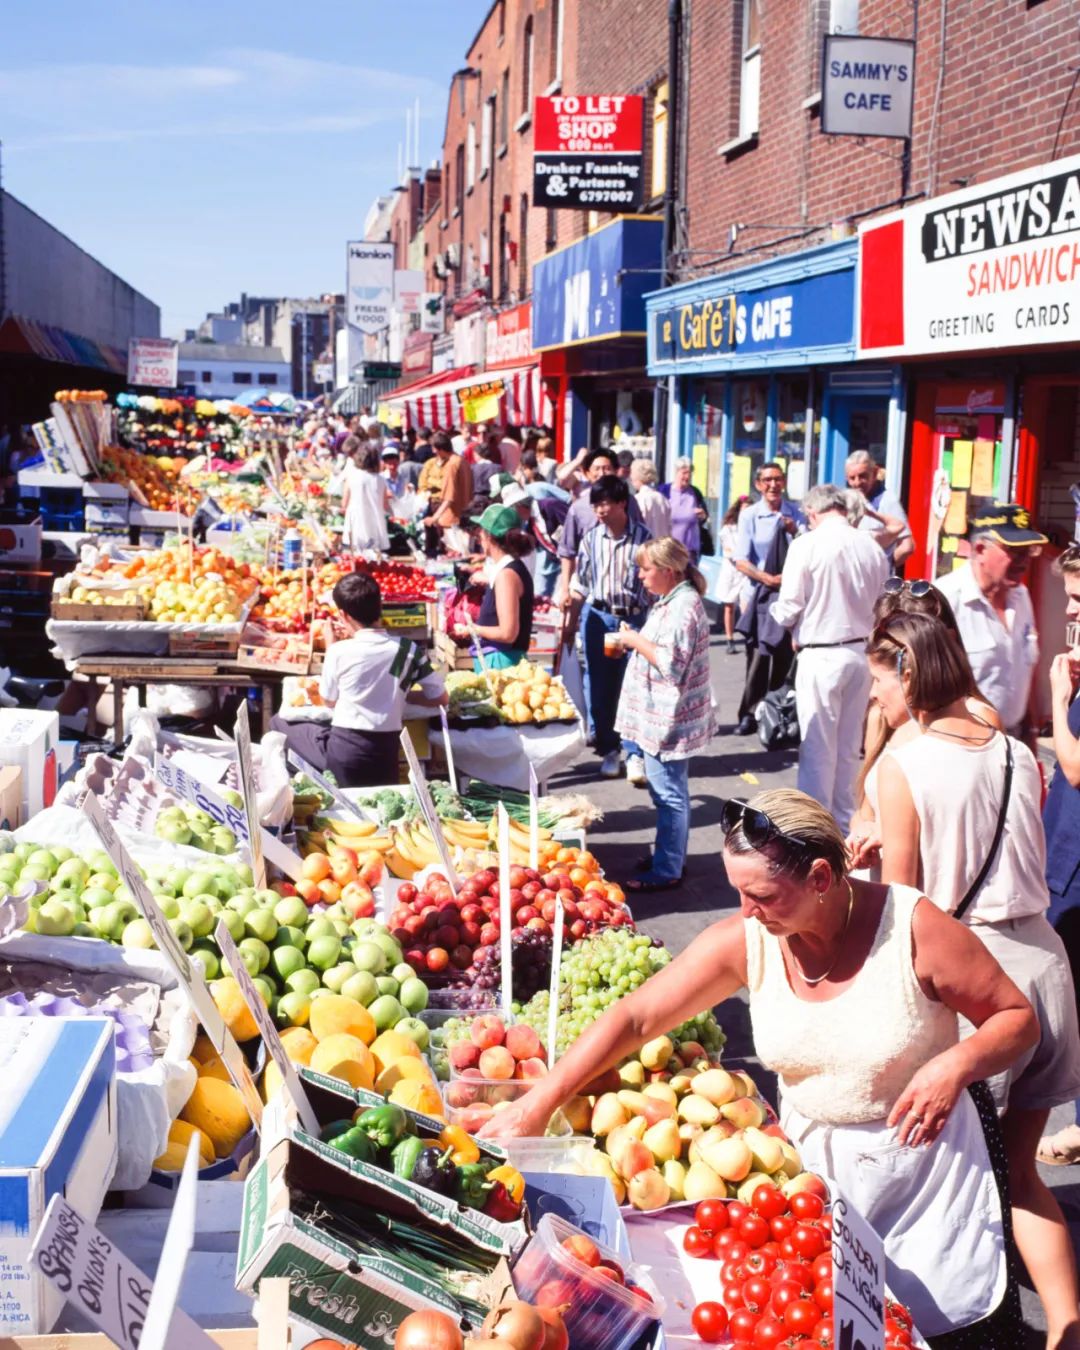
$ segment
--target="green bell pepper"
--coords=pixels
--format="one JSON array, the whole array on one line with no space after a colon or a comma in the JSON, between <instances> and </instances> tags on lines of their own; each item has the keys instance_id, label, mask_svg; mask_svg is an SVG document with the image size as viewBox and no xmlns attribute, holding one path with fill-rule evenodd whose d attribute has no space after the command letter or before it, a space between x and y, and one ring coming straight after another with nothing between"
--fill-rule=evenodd
<instances>
[{"instance_id":1,"label":"green bell pepper","mask_svg":"<svg viewBox=\"0 0 1080 1350\"><path fill-rule=\"evenodd\" d=\"M486 1175L493 1165L492 1161L482 1161L458 1167L454 1197L459 1203L472 1208L482 1209L485 1203L491 1187Z\"/></svg>"},{"instance_id":2,"label":"green bell pepper","mask_svg":"<svg viewBox=\"0 0 1080 1350\"><path fill-rule=\"evenodd\" d=\"M396 1144L391 1152L391 1157L394 1175L407 1180L413 1179L415 1170L420 1159L426 1150L425 1142L416 1136L407 1136Z\"/></svg>"},{"instance_id":3,"label":"green bell pepper","mask_svg":"<svg viewBox=\"0 0 1080 1350\"><path fill-rule=\"evenodd\" d=\"M329 1123L322 1128L320 1137L323 1142L332 1142L339 1136L352 1129L355 1122L350 1118L344 1118Z\"/></svg>"},{"instance_id":4,"label":"green bell pepper","mask_svg":"<svg viewBox=\"0 0 1080 1350\"><path fill-rule=\"evenodd\" d=\"M354 1124L350 1129L334 1137L331 1141L332 1145L354 1160L373 1164L377 1164L376 1147L367 1133Z\"/></svg>"},{"instance_id":5,"label":"green bell pepper","mask_svg":"<svg viewBox=\"0 0 1080 1350\"><path fill-rule=\"evenodd\" d=\"M409 1133L409 1120L404 1110L395 1104L388 1103L366 1110L356 1119L356 1125L365 1132L377 1148L389 1151Z\"/></svg>"}]
</instances>

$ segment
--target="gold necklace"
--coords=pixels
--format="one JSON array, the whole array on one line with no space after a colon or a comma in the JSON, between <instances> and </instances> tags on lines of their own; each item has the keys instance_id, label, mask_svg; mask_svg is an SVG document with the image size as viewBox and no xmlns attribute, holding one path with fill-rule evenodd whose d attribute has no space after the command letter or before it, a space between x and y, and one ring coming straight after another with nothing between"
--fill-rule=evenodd
<instances>
[{"instance_id":1,"label":"gold necklace","mask_svg":"<svg viewBox=\"0 0 1080 1350\"><path fill-rule=\"evenodd\" d=\"M845 878L849 895L849 899L844 926L840 936L836 954L828 967L821 975L812 978L807 976L793 949L788 945L789 952L797 970L804 983L812 987L821 983L829 976L837 963L841 954L853 911L854 893L852 885L849 879Z\"/></svg>"}]
</instances>

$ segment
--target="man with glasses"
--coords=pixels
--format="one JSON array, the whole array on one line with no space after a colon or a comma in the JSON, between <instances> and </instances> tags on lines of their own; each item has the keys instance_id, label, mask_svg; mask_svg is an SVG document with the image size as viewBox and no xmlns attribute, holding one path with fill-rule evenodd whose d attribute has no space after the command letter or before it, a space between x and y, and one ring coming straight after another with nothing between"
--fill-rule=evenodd
<instances>
[{"instance_id":1,"label":"man with glasses","mask_svg":"<svg viewBox=\"0 0 1080 1350\"><path fill-rule=\"evenodd\" d=\"M834 485L812 487L803 500L810 531L792 542L785 561L779 593L771 609L773 620L792 631L798 656L795 678L796 701L801 740L796 786L826 807L846 833L855 808L854 788L859 766L863 728L871 680L864 646L872 628L875 602L889 576L889 562L874 538L849 524L844 490Z\"/></svg>"},{"instance_id":2,"label":"man with glasses","mask_svg":"<svg viewBox=\"0 0 1080 1350\"><path fill-rule=\"evenodd\" d=\"M756 583L747 610L768 605L780 585L780 571L768 572L766 565L780 527L790 536L795 534L804 521L800 510L784 496L786 481L785 471L779 463L770 461L761 465L755 477L755 485L761 495L760 500L746 507L739 516L733 560L736 569ZM741 621L739 627L746 637L747 662L744 689L738 712L737 735L750 735L756 730L756 709L768 692L780 688L788 678L792 659L790 644L768 645L758 641L756 623ZM744 620L752 620L752 614L746 614Z\"/></svg>"},{"instance_id":3,"label":"man with glasses","mask_svg":"<svg viewBox=\"0 0 1080 1350\"><path fill-rule=\"evenodd\" d=\"M1030 560L1038 556L1048 537L1031 528L1028 512L1016 503L994 503L969 521L970 561L935 583L952 607L978 688L997 710L1008 733L1030 744L1027 716L1032 679L1040 653L1031 596L1024 582Z\"/></svg>"}]
</instances>

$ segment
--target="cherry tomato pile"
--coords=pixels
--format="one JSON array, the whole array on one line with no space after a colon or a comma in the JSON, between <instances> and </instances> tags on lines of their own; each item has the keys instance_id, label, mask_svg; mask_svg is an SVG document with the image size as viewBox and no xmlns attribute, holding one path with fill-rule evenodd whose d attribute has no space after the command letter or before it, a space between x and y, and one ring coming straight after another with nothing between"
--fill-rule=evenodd
<instances>
[{"instance_id":1,"label":"cherry tomato pile","mask_svg":"<svg viewBox=\"0 0 1080 1350\"><path fill-rule=\"evenodd\" d=\"M695 1224L684 1234L684 1249L690 1256L720 1261L721 1299L699 1303L692 1313L693 1328L704 1344L731 1343L738 1350L770 1350L774 1347L808 1350L840 1344L834 1339L831 1237L831 1220L819 1195L803 1191L787 1198L775 1186L763 1184L754 1191L749 1206L737 1201L705 1200L695 1208ZM911 1318L905 1309L890 1301L887 1306L886 1347L911 1347Z\"/></svg>"},{"instance_id":2,"label":"cherry tomato pile","mask_svg":"<svg viewBox=\"0 0 1080 1350\"><path fill-rule=\"evenodd\" d=\"M387 560L369 561L358 558L354 560L354 570L366 572L374 578L378 585L384 601L390 603L416 603L422 601L433 601L436 597L435 580L421 568L410 563Z\"/></svg>"}]
</instances>

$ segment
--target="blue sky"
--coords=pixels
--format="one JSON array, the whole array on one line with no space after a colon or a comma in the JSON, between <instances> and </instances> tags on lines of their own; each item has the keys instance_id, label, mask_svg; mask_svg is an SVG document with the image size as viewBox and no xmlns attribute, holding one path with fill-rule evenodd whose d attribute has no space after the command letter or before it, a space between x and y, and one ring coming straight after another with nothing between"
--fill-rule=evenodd
<instances>
[{"instance_id":1,"label":"blue sky","mask_svg":"<svg viewBox=\"0 0 1080 1350\"><path fill-rule=\"evenodd\" d=\"M361 236L364 217L375 196L393 187L407 108L421 100L421 162L428 163L440 154L449 77L460 65L491 0L261 0L257 5L240 0L173 0L167 4L113 0L89 6L82 0L8 0L0 49L0 125L4 186L162 307L162 333L175 336L241 293L304 296L344 288L345 241Z\"/></svg>"}]
</instances>

